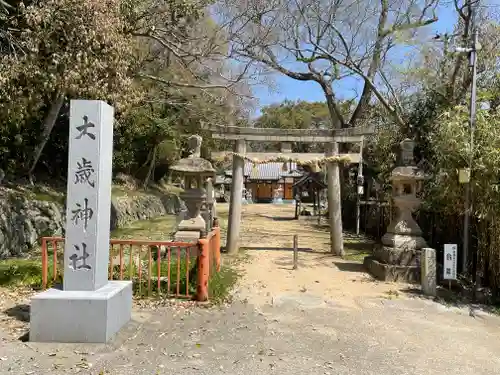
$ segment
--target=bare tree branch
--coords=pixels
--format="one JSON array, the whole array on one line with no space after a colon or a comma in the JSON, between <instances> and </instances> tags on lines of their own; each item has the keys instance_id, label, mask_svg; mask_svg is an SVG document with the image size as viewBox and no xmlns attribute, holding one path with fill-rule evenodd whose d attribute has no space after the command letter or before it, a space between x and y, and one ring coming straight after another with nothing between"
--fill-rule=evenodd
<instances>
[{"instance_id":1,"label":"bare tree branch","mask_svg":"<svg viewBox=\"0 0 500 375\"><path fill-rule=\"evenodd\" d=\"M190 12L189 7L193 7L195 16L193 20L178 18L177 4L159 0L153 6L141 11L132 11L132 26L128 32L133 36L144 40L150 47L151 53L156 55L152 69L150 64L146 64L138 76L170 87L207 90L226 90L234 95L242 94L239 89L243 81L250 76L251 63L239 63L232 67L227 51L230 40L223 27L212 22L209 16L204 16L202 11L205 5L193 3L181 7L180 12L189 16ZM166 65L159 63L158 57L163 54ZM176 66L176 74L169 74L170 66Z\"/></svg>"},{"instance_id":2,"label":"bare tree branch","mask_svg":"<svg viewBox=\"0 0 500 375\"><path fill-rule=\"evenodd\" d=\"M389 9L388 0L381 0L381 7L377 31L377 38L375 43L369 68L366 77L361 97L356 108L353 113L351 119L351 123L355 124L356 122L366 110L369 104L370 98L371 100L372 85L368 84L374 77L380 66L384 39L389 35L388 31L384 31L387 21Z\"/></svg>"},{"instance_id":3,"label":"bare tree branch","mask_svg":"<svg viewBox=\"0 0 500 375\"><path fill-rule=\"evenodd\" d=\"M389 81L382 71L380 77L385 88L377 88L376 78L381 69L388 51L395 46L395 35L417 29L438 21L434 13L438 0L402 0L398 3L387 0L380 0L376 3L362 0L335 0L331 1L315 0L272 0L265 2L258 0L246 0L245 4L236 3L236 0L222 0L225 8L233 10L232 17L239 20L233 24L230 33L236 42L232 45L233 53L246 58L296 80L318 82L325 93L333 122L342 126L354 125L361 120L370 107L370 102L373 95L381 102L397 123L404 124L404 120L401 116L401 106ZM363 89L356 106L348 121L341 114L333 87L340 79L353 74L363 80ZM279 62L281 58L290 59L286 64ZM390 99L386 98L385 86ZM421 4L419 12L416 4Z\"/></svg>"},{"instance_id":4,"label":"bare tree branch","mask_svg":"<svg viewBox=\"0 0 500 375\"><path fill-rule=\"evenodd\" d=\"M179 82L165 79L155 75L140 73L138 77L147 79L164 84L167 86L185 88L193 88L205 90L222 89L230 90L234 85L240 81L237 79L233 80L232 83L224 85L225 84L207 84L195 83Z\"/></svg>"},{"instance_id":5,"label":"bare tree branch","mask_svg":"<svg viewBox=\"0 0 500 375\"><path fill-rule=\"evenodd\" d=\"M263 57L263 56L248 49L245 56L262 63L267 65L279 72L291 78L302 81L315 81L315 76L312 72L307 73L295 72L287 69L278 63L277 59L269 48L265 48L268 58Z\"/></svg>"},{"instance_id":6,"label":"bare tree branch","mask_svg":"<svg viewBox=\"0 0 500 375\"><path fill-rule=\"evenodd\" d=\"M392 86L387 78L387 77L383 70L379 70L379 74L382 79L388 90L391 94L395 103L396 106L399 113L403 113L403 109L398 97L393 86Z\"/></svg>"}]
</instances>

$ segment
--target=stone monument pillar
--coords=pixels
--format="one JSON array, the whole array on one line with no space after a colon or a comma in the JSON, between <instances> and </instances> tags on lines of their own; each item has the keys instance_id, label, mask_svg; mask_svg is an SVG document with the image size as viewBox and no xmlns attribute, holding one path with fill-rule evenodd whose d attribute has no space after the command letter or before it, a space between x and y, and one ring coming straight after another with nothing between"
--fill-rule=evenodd
<instances>
[{"instance_id":1,"label":"stone monument pillar","mask_svg":"<svg viewBox=\"0 0 500 375\"><path fill-rule=\"evenodd\" d=\"M417 195L425 178L423 171L416 167L413 154L414 146L414 141L406 139L400 143L401 149L400 165L393 170L390 178L393 189L393 200L397 213L387 228L387 232L382 238L382 243L374 248L373 257L365 257L365 264L372 274L379 279L390 281L420 282L420 257L421 249L427 246L426 242L422 236L422 231L411 215L420 206L421 202Z\"/></svg>"},{"instance_id":2,"label":"stone monument pillar","mask_svg":"<svg viewBox=\"0 0 500 375\"><path fill-rule=\"evenodd\" d=\"M114 109L102 101L72 100L70 107L70 117L66 230L64 257L64 273L63 290L51 289L36 295L32 298L30 329L30 340L44 342L105 343L119 331L131 318L132 299L132 281L108 281L112 168L113 133Z\"/></svg>"},{"instance_id":3,"label":"stone monument pillar","mask_svg":"<svg viewBox=\"0 0 500 375\"><path fill-rule=\"evenodd\" d=\"M200 154L202 139L199 135L192 135L189 140L189 146L191 150L191 154L186 158L180 160L170 169L184 178L184 182L185 190L180 194L180 198L184 201L186 207L186 211L182 213L183 216L178 224L177 231L174 236L174 241L193 242L205 236L207 231L207 224L201 213L202 206L206 205L207 193L204 187L204 183L207 178L215 178L215 170L208 160L201 158Z\"/></svg>"}]
</instances>

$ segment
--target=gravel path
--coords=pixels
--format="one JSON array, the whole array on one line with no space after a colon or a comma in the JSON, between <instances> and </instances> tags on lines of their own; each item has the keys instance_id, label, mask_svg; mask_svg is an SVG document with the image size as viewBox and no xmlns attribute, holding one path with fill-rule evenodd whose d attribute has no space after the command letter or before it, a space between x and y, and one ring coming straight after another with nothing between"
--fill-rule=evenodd
<instances>
[{"instance_id":1,"label":"gravel path","mask_svg":"<svg viewBox=\"0 0 500 375\"><path fill-rule=\"evenodd\" d=\"M110 345L56 345L25 343L18 340L19 330L0 329L0 374L111 374L122 375L145 374L237 374L317 375L326 374L443 375L500 374L499 317L466 308L447 307L425 299L413 298L403 290L408 286L373 282L356 263L339 261L325 253L323 248L315 247L316 252L301 252L299 269L292 272L290 251L250 250L248 261L242 264L245 274L235 291L235 303L219 308L192 308L183 305L151 307L136 307L132 321ZM259 219L254 212L247 212L244 221L246 236L263 228L272 228L272 218ZM280 238L249 235L254 247L270 246ZM267 210L284 211L267 204Z\"/></svg>"},{"instance_id":2,"label":"gravel path","mask_svg":"<svg viewBox=\"0 0 500 375\"><path fill-rule=\"evenodd\" d=\"M133 321L111 345L50 345L4 341L1 348L0 373L25 374L156 374L303 374L351 374L474 375L500 374L500 349L498 345L498 318L480 315L472 319L466 311L449 309L433 303L415 299L387 300L366 298L360 301L358 309L350 309L307 293L276 295L273 304L259 307L248 303L237 302L223 309L198 309L172 316L172 308L135 312Z\"/></svg>"}]
</instances>

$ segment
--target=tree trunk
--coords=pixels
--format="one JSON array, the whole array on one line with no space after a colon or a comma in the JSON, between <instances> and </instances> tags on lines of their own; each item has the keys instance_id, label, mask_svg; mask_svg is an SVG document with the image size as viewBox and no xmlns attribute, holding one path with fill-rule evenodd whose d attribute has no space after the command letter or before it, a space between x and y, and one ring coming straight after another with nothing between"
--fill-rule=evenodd
<instances>
[{"instance_id":1,"label":"tree trunk","mask_svg":"<svg viewBox=\"0 0 500 375\"><path fill-rule=\"evenodd\" d=\"M151 160L148 170L148 171L143 184L143 188L146 190L148 186L154 169L156 162L156 157L157 149L158 145L153 148Z\"/></svg>"},{"instance_id":2,"label":"tree trunk","mask_svg":"<svg viewBox=\"0 0 500 375\"><path fill-rule=\"evenodd\" d=\"M40 141L36 147L34 151L32 163L28 173L29 180L33 184L32 176L45 146L49 139L54 126L58 116L61 108L64 103L65 98L64 94L57 92L44 122L44 127Z\"/></svg>"},{"instance_id":3,"label":"tree trunk","mask_svg":"<svg viewBox=\"0 0 500 375\"><path fill-rule=\"evenodd\" d=\"M372 81L380 67L384 44L384 31L388 16L389 6L387 1L383 0L381 3L381 8L377 30L377 39L374 46L372 56L367 74L367 77ZM359 101L350 119L350 124L354 126L366 113L372 96L372 89L369 84L365 81L362 93Z\"/></svg>"}]
</instances>

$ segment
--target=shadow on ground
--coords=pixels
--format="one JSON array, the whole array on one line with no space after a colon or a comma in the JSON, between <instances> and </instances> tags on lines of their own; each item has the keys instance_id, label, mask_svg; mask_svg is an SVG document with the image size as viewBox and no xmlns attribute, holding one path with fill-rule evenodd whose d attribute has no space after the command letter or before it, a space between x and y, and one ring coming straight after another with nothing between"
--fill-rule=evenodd
<instances>
[{"instance_id":1,"label":"shadow on ground","mask_svg":"<svg viewBox=\"0 0 500 375\"><path fill-rule=\"evenodd\" d=\"M333 263L340 271L347 272L356 272L365 273L367 272L363 264L361 263L355 262L357 263L351 262L333 262Z\"/></svg>"},{"instance_id":2,"label":"shadow on ground","mask_svg":"<svg viewBox=\"0 0 500 375\"><path fill-rule=\"evenodd\" d=\"M373 246L373 244L369 242L354 242L346 241L345 243L344 241L344 246L346 249L358 251L363 252L369 252L371 253Z\"/></svg>"},{"instance_id":3,"label":"shadow on ground","mask_svg":"<svg viewBox=\"0 0 500 375\"><path fill-rule=\"evenodd\" d=\"M29 323L30 319L30 305L26 304L19 304L9 308L3 311L4 314L17 320L22 322ZM29 330L18 337L18 340L25 342L29 341Z\"/></svg>"},{"instance_id":4,"label":"shadow on ground","mask_svg":"<svg viewBox=\"0 0 500 375\"><path fill-rule=\"evenodd\" d=\"M289 251L293 253L294 249L290 247L265 247L258 246L254 247L250 246L241 246L240 249L248 250L267 251ZM298 252L306 252L311 253L324 254L324 252L318 251L316 251L311 248L298 248Z\"/></svg>"},{"instance_id":5,"label":"shadow on ground","mask_svg":"<svg viewBox=\"0 0 500 375\"><path fill-rule=\"evenodd\" d=\"M30 305L26 304L20 304L15 306L14 306L7 309L3 311L7 316L11 317L23 322L29 322L30 320Z\"/></svg>"},{"instance_id":6,"label":"shadow on ground","mask_svg":"<svg viewBox=\"0 0 500 375\"><path fill-rule=\"evenodd\" d=\"M274 216L263 214L259 214L256 216L258 216L270 219L274 221L292 221L297 220L293 217L286 217Z\"/></svg>"},{"instance_id":7,"label":"shadow on ground","mask_svg":"<svg viewBox=\"0 0 500 375\"><path fill-rule=\"evenodd\" d=\"M436 302L448 307L464 308L468 308L470 316L474 317L474 311L477 310L487 312L493 314L500 315L500 303L493 303L490 301L484 301L489 297L485 296L480 296L475 302L472 296L472 292L463 290L461 291L454 289L450 290L446 288L438 286L436 296L426 296L419 287L415 286L416 287L410 287L400 290L403 292L412 297Z\"/></svg>"},{"instance_id":8,"label":"shadow on ground","mask_svg":"<svg viewBox=\"0 0 500 375\"><path fill-rule=\"evenodd\" d=\"M293 258L291 254L289 257L282 257L278 259L276 259L273 263L277 265L279 269L289 270L293 270ZM317 264L313 262L313 264L309 264L305 262L301 261L300 257L299 256L297 263L297 265L298 269L305 268L313 268L317 266Z\"/></svg>"}]
</instances>

